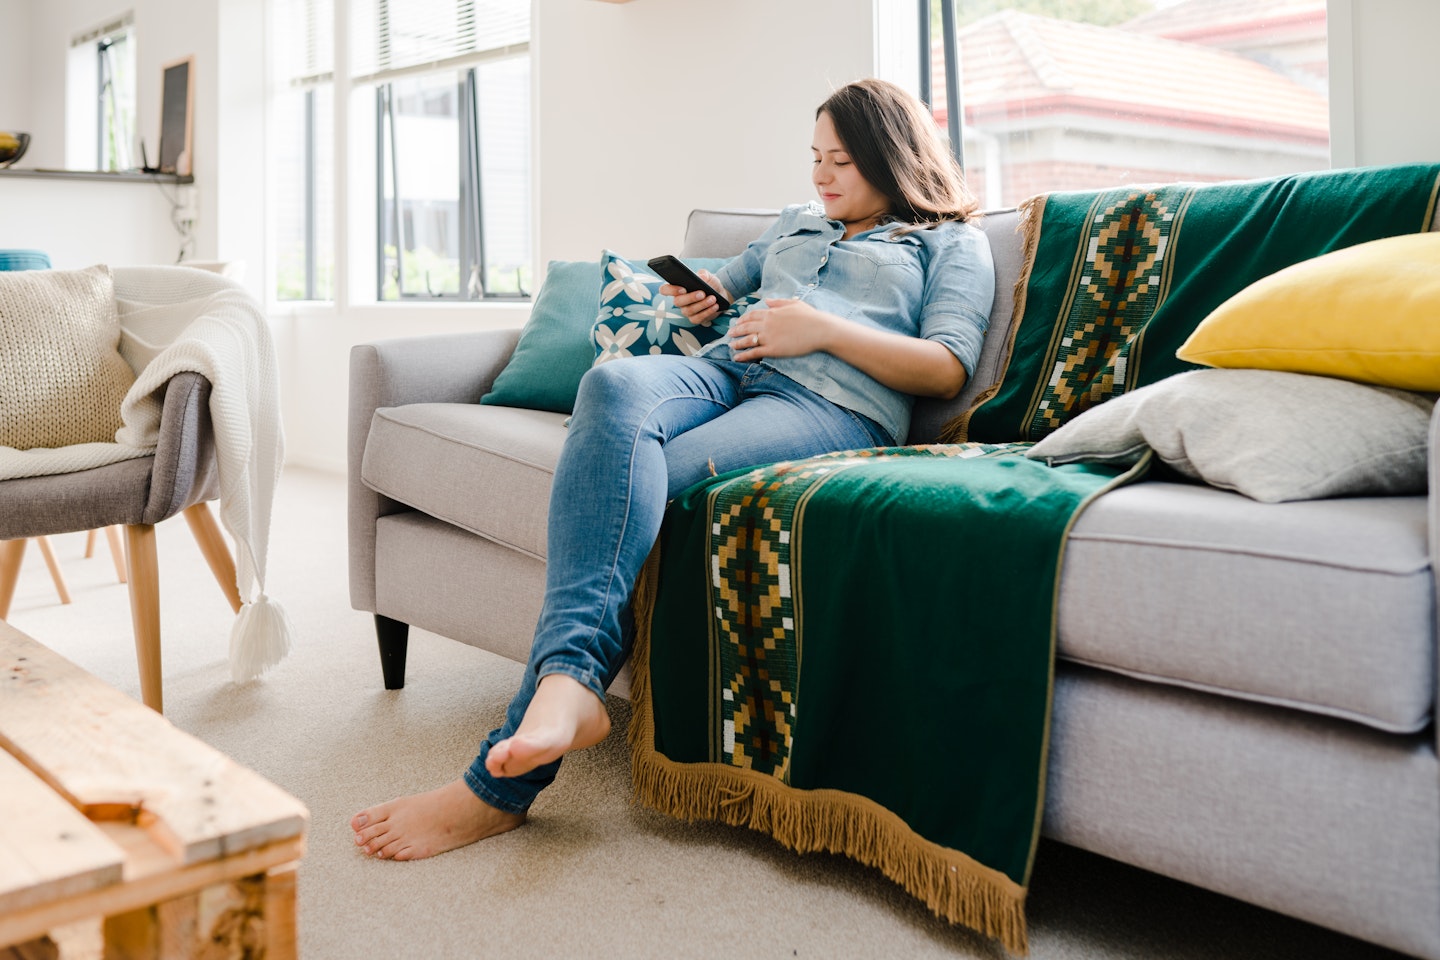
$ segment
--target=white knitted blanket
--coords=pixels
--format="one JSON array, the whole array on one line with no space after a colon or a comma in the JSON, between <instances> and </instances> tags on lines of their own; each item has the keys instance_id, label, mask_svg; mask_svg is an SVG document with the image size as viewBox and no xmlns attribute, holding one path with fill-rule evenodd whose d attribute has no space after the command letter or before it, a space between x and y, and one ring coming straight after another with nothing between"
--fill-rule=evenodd
<instances>
[{"instance_id":1,"label":"white knitted blanket","mask_svg":"<svg viewBox=\"0 0 1440 960\"><path fill-rule=\"evenodd\" d=\"M238 683L252 679L280 661L289 650L290 629L282 608L266 595L264 581L273 495L283 461L283 440L278 399L278 368L271 335L261 306L238 283L219 275L185 267L127 267L113 270L122 337L119 349L138 377L121 405L122 426L114 443L88 443L59 448L23 450L0 446L0 480L80 471L152 454L157 444L163 402L158 392L173 375L186 371L202 374L212 384L209 411L214 431L220 492L220 518L236 544L237 586L243 605L232 628L230 642L231 674Z\"/></svg>"}]
</instances>

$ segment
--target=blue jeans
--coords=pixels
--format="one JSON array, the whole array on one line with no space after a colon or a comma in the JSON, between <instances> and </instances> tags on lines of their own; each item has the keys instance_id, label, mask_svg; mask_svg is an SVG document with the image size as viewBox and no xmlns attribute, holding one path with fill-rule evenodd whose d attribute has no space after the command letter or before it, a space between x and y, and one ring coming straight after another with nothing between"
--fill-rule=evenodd
<instances>
[{"instance_id":1,"label":"blue jeans","mask_svg":"<svg viewBox=\"0 0 1440 960\"><path fill-rule=\"evenodd\" d=\"M619 359L591 369L582 380L571 424L554 476L549 507L546 591L526 671L502 727L490 733L464 778L485 803L508 812L523 812L556 775L558 760L515 778L494 778L483 766L490 747L515 733L542 677L559 672L587 686L601 699L626 657L631 635L629 600L638 574L657 537L668 500L715 473L840 450L887 445L893 442L875 422L834 404L764 365L664 355Z\"/></svg>"}]
</instances>

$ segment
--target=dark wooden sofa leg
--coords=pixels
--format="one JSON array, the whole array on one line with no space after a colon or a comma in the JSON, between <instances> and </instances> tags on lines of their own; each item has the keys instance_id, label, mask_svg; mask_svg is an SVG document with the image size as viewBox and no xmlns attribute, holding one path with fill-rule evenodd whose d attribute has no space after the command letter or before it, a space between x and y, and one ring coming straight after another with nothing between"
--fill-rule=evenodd
<instances>
[{"instance_id":1,"label":"dark wooden sofa leg","mask_svg":"<svg viewBox=\"0 0 1440 960\"><path fill-rule=\"evenodd\" d=\"M404 685L409 624L375 613L374 617L384 679L384 685L387 690L402 689Z\"/></svg>"}]
</instances>

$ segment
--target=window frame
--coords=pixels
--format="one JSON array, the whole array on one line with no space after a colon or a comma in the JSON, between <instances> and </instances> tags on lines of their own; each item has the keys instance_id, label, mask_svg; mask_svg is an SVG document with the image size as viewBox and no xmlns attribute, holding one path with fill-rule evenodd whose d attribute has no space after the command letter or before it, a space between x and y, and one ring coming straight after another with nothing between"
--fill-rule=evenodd
<instances>
[{"instance_id":1,"label":"window frame","mask_svg":"<svg viewBox=\"0 0 1440 960\"><path fill-rule=\"evenodd\" d=\"M375 253L375 296L377 302L478 301L529 301L533 295L522 288L517 292L491 292L487 287L488 268L484 226L485 196L481 163L482 138L479 119L478 63L461 69L456 85L457 107L457 192L459 284L455 293L411 290L405 289L405 223L400 192L400 154L394 110L393 80L375 85L376 176L375 183L376 234ZM393 276L387 272L386 246L393 239L396 251ZM393 278L397 291L394 299L385 297L386 284ZM386 230L387 205L394 234ZM387 202L386 187L392 189Z\"/></svg>"},{"instance_id":2,"label":"window frame","mask_svg":"<svg viewBox=\"0 0 1440 960\"><path fill-rule=\"evenodd\" d=\"M488 138L490 153L503 144L504 154L482 155L488 118L475 109L486 89L485 65L502 60L523 60L528 78L527 102L534 99L534 79L528 4L503 3L499 22L481 16L480 0L448 0L457 11L460 45L434 55L391 57L383 23L376 34L376 18L387 20L395 0L334 0L292 0L291 9L325 9L324 29L308 26L324 37L323 49L334 55L302 74L276 64L274 95L298 86L329 83L333 91L333 162L335 193L332 279L326 303L342 309L442 303L528 306L533 300L537 258L533 108L524 115L523 130L508 126ZM459 229L462 264L460 293L409 292L386 299L384 199L386 132L377 89L403 78L447 72L475 77L466 94L472 107L460 111L461 170L467 171L458 197ZM287 226L288 238L304 240L306 299L279 296L276 255L267 256L267 294L275 304L302 304L319 293L323 238L326 211L314 202L325 141L321 114L307 112L305 153L304 190L307 196L303 234L293 219ZM509 191L513 176L531 198L510 226ZM484 204L482 177L494 173L504 193ZM524 162L508 163L512 141L524 152ZM504 277L487 276L492 263L505 267ZM491 249L486 249L486 210L491 218ZM268 216L272 238L278 218L273 207ZM278 15L273 22L283 31L289 20ZM285 0L271 0L273 9L285 9ZM367 53L372 33L380 47ZM317 112L322 101L306 96ZM375 203L374 215L366 212L367 203ZM498 156L508 158L492 171ZM396 262L404 261L398 245Z\"/></svg>"}]
</instances>

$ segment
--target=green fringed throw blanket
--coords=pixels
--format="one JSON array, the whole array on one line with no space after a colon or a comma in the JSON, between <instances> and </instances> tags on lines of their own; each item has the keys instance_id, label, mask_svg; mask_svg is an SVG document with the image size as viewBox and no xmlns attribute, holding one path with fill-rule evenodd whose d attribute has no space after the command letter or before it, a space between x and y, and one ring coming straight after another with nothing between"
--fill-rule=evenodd
<instances>
[{"instance_id":1,"label":"green fringed throw blanket","mask_svg":"<svg viewBox=\"0 0 1440 960\"><path fill-rule=\"evenodd\" d=\"M1038 197L1023 207L1026 255L1010 330L1002 379L946 429L945 440L987 441L845 453L724 475L689 491L672 504L656 552L636 590L635 712L630 731L636 799L674 816L751 826L800 851L838 851L877 867L943 917L998 938L1010 951L1025 952L1024 899L1041 818L1054 651L1056 597L1065 535L1093 497L1144 472L1094 465L1045 466L1018 453L1093 404L1191 367L1173 353L1209 310L1254 280L1303 259L1366 240L1426 229L1433 215L1440 166L1405 166L1303 175L1250 183L1142 188Z\"/></svg>"},{"instance_id":2,"label":"green fringed throw blanket","mask_svg":"<svg viewBox=\"0 0 1440 960\"><path fill-rule=\"evenodd\" d=\"M1064 532L1085 502L1121 477L1117 468L1088 466L1052 468L991 446L971 445L857 451L732 473L688 492L671 505L657 555L636 594L635 713L630 730L637 799L682 819L714 819L764 830L795 850L842 852L877 867L948 920L976 927L1021 953L1025 950L1024 895L1039 826L1050 699L1054 596Z\"/></svg>"}]
</instances>

